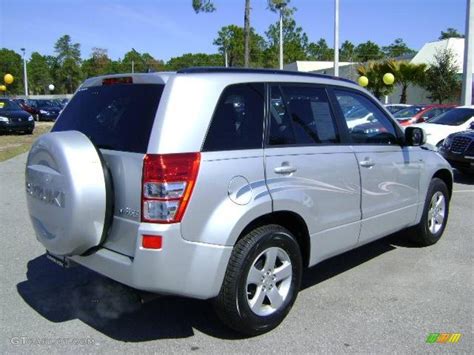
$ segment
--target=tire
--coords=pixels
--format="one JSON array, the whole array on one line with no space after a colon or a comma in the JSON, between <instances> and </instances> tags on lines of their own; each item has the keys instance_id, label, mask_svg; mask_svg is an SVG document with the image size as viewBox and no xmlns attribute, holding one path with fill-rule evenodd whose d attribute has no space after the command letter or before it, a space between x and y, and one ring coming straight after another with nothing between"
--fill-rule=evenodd
<instances>
[{"instance_id":1,"label":"tire","mask_svg":"<svg viewBox=\"0 0 474 355\"><path fill-rule=\"evenodd\" d=\"M414 242L421 246L427 246L435 244L441 237L445 229L449 213L449 193L446 184L440 178L433 178L428 189L423 214L420 222L414 229L414 234L413 236Z\"/></svg>"},{"instance_id":2,"label":"tire","mask_svg":"<svg viewBox=\"0 0 474 355\"><path fill-rule=\"evenodd\" d=\"M215 309L220 319L231 328L241 333L253 336L267 332L279 325L287 315L295 301L300 287L302 271L302 260L301 253L298 243L289 231L278 225L267 225L255 229L243 237L235 246L228 264L222 287L218 296L215 301ZM276 273L272 272L277 269Z\"/></svg>"}]
</instances>

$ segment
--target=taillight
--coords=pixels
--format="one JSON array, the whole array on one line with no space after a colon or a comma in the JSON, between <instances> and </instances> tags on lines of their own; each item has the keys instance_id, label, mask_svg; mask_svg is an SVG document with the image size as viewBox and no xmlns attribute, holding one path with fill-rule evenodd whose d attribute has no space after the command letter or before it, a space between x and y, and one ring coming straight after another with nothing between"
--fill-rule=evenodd
<instances>
[{"instance_id":1,"label":"taillight","mask_svg":"<svg viewBox=\"0 0 474 355\"><path fill-rule=\"evenodd\" d=\"M132 84L133 82L133 81L132 77L113 77L109 78L106 78L102 80L102 85L106 85L123 84Z\"/></svg>"},{"instance_id":2,"label":"taillight","mask_svg":"<svg viewBox=\"0 0 474 355\"><path fill-rule=\"evenodd\" d=\"M181 154L167 154L161 155L149 154L145 156L143 168L142 201L142 221L146 222L163 223L176 223L181 221L190 198L198 173L200 162L200 153L185 153Z\"/></svg>"}]
</instances>

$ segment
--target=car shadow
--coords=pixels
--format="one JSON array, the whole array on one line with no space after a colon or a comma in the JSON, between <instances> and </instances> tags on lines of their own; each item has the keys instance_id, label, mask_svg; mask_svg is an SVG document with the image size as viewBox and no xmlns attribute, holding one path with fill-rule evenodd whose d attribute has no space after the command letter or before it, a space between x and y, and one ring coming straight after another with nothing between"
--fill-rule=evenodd
<instances>
[{"instance_id":1,"label":"car shadow","mask_svg":"<svg viewBox=\"0 0 474 355\"><path fill-rule=\"evenodd\" d=\"M43 255L28 262L27 280L17 284L18 293L28 305L43 317L52 322L59 323L78 319L107 336L116 340L127 342L139 342L171 338L186 338L194 335L194 329L213 337L234 340L246 338L222 325L214 312L211 302L168 296L159 297L144 303L143 298L150 298L150 294L143 293L102 276L81 266L65 269L53 263ZM302 289L314 286L396 248L398 237L393 235L327 260L305 271L303 275Z\"/></svg>"}]
</instances>

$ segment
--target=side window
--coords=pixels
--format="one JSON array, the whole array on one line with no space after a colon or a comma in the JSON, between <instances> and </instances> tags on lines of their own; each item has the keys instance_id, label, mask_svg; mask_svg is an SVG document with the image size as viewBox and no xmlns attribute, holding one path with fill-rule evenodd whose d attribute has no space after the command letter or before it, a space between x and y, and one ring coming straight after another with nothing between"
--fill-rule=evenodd
<instances>
[{"instance_id":1,"label":"side window","mask_svg":"<svg viewBox=\"0 0 474 355\"><path fill-rule=\"evenodd\" d=\"M283 96L279 87L277 86L271 86L270 103L270 120L269 143L271 145L287 145L296 143L290 118Z\"/></svg>"},{"instance_id":2,"label":"side window","mask_svg":"<svg viewBox=\"0 0 474 355\"><path fill-rule=\"evenodd\" d=\"M283 144L320 144L335 143L339 142L339 138L334 120L325 90L317 87L297 85L283 85L281 93L279 87L272 87L270 115L270 145Z\"/></svg>"},{"instance_id":3,"label":"side window","mask_svg":"<svg viewBox=\"0 0 474 355\"><path fill-rule=\"evenodd\" d=\"M348 127L351 138L354 143L365 144L397 144L398 142L396 131L389 118L370 100L364 96L350 91L340 90L334 90L337 99L342 111Z\"/></svg>"},{"instance_id":4,"label":"side window","mask_svg":"<svg viewBox=\"0 0 474 355\"><path fill-rule=\"evenodd\" d=\"M264 111L264 87L263 83L254 83L250 84L240 84L228 86L223 92L220 98L213 116L203 147L203 151L219 151L243 149L253 149L262 148L263 123Z\"/></svg>"}]
</instances>

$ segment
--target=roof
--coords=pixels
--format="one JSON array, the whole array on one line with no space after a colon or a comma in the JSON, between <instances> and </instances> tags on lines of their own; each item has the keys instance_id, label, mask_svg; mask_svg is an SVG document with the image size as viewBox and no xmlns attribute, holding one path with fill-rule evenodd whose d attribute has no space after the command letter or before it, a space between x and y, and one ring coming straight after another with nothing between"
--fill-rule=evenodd
<instances>
[{"instance_id":1,"label":"roof","mask_svg":"<svg viewBox=\"0 0 474 355\"><path fill-rule=\"evenodd\" d=\"M465 38L449 38L447 39L433 42L429 42L424 45L411 61L411 63L417 64L421 64L423 63L429 65L435 62L435 54L440 51L445 50L449 50L453 53L456 63L457 69L457 73L463 73L464 52L464 48ZM474 73L474 60L472 63Z\"/></svg>"},{"instance_id":2,"label":"roof","mask_svg":"<svg viewBox=\"0 0 474 355\"><path fill-rule=\"evenodd\" d=\"M330 79L347 82L354 84L356 83L351 80L347 79L323 74L319 74L303 72L288 71L284 70L272 69L255 69L251 68L223 67L192 67L176 71L178 75L179 74L185 74L208 73L216 73L239 74L257 74L280 75L285 75L301 77L308 77L317 78Z\"/></svg>"}]
</instances>

